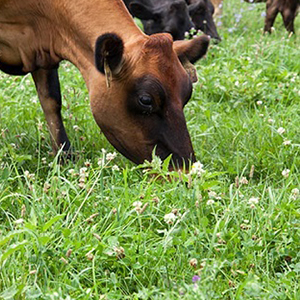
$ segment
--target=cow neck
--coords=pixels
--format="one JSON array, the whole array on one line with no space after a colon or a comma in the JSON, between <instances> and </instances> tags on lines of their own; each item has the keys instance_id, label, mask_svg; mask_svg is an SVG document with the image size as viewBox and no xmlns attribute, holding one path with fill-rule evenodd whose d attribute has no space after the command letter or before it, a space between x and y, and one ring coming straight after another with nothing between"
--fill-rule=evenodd
<instances>
[{"instance_id":1,"label":"cow neck","mask_svg":"<svg viewBox=\"0 0 300 300\"><path fill-rule=\"evenodd\" d=\"M97 38L101 35L108 32L115 33L121 37L125 44L129 44L144 36L141 30L135 24L122 1L118 0L79 0L75 1L71 0L55 0L52 2L55 6L54 12L55 14L54 19L58 20L58 24L65 24L59 29L60 40L57 45L57 50L62 58L71 61L81 72L88 85L90 75L95 68L94 60L95 52L95 43ZM60 14L57 16L57 11Z\"/></svg>"}]
</instances>

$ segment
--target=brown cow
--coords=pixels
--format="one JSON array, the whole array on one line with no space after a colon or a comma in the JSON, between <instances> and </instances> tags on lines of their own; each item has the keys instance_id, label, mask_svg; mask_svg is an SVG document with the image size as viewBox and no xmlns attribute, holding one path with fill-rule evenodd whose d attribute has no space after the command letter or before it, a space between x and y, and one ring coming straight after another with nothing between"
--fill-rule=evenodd
<instances>
[{"instance_id":1,"label":"brown cow","mask_svg":"<svg viewBox=\"0 0 300 300\"><path fill-rule=\"evenodd\" d=\"M38 94L50 131L55 153L62 146L66 151L71 147L61 118L61 98L57 68L61 60L69 60L79 69L85 80L89 93L92 112L96 121L111 144L124 155L135 163L141 163L146 159L151 159L153 149L156 147L156 153L163 159L172 154L174 164L181 166L195 160L194 154L183 111L184 106L190 98L192 91L191 79L194 79L195 71L191 66L206 53L210 39L206 35L189 41L173 41L169 34L156 34L148 37L136 26L121 0L0 0L0 69L9 74L18 75L32 74Z\"/></svg>"},{"instance_id":2,"label":"brown cow","mask_svg":"<svg viewBox=\"0 0 300 300\"><path fill-rule=\"evenodd\" d=\"M297 15L298 10L300 5L300 1L298 0L244 0L247 2L251 3L255 3L266 2L266 14L265 21L264 32L268 32L271 33L271 29L278 14L279 13L281 13L285 27L288 32L295 33L294 25L294 21Z\"/></svg>"}]
</instances>

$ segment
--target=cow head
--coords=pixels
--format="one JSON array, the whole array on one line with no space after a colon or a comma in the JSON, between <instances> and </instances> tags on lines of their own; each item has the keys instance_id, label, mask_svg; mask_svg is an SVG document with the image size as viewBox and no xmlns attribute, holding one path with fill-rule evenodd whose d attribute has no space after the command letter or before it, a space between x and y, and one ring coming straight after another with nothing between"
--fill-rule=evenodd
<instances>
[{"instance_id":1,"label":"cow head","mask_svg":"<svg viewBox=\"0 0 300 300\"><path fill-rule=\"evenodd\" d=\"M95 50L95 62L97 70L100 71L101 80L93 80L91 90L91 108L96 121L111 144L120 152L135 163L143 163L145 159L151 160L153 150L156 146L156 154L163 159L172 154L173 163L177 167L188 166L190 161L195 161L194 153L183 112L183 108L190 98L192 93L192 81L195 81L192 65L206 53L209 42L209 37L203 36L187 41L172 41L172 37L165 33L148 36L143 35L133 42L124 43L117 35L108 33L101 36L97 39ZM105 74L106 82L102 79Z\"/></svg>"},{"instance_id":2,"label":"cow head","mask_svg":"<svg viewBox=\"0 0 300 300\"><path fill-rule=\"evenodd\" d=\"M194 26L189 15L188 8L184 0L168 1L161 1L158 7L150 3L148 4L140 0L135 0L129 4L129 8L132 14L139 19L143 20L144 30L146 34L152 34L156 33L165 32L170 33L173 37L174 40L179 40L184 39L184 34L188 31Z\"/></svg>"},{"instance_id":3,"label":"cow head","mask_svg":"<svg viewBox=\"0 0 300 300\"><path fill-rule=\"evenodd\" d=\"M189 12L189 13L196 28L201 30L202 31L206 34L215 39L220 41L221 39L217 31L213 18L214 11L214 7L210 0L198 0L198 1L188 6Z\"/></svg>"}]
</instances>

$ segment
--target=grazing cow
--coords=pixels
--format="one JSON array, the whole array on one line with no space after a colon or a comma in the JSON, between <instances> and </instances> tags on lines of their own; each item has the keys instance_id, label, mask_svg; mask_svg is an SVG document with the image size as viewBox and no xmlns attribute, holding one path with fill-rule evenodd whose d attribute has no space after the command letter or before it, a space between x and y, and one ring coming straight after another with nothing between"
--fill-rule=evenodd
<instances>
[{"instance_id":1,"label":"grazing cow","mask_svg":"<svg viewBox=\"0 0 300 300\"><path fill-rule=\"evenodd\" d=\"M286 30L291 33L295 33L294 25L294 21L297 15L300 4L300 0L245 0L246 2L253 3L266 2L266 13L264 30L265 34L266 32L271 33L271 29L278 14L279 13L281 13Z\"/></svg>"},{"instance_id":2,"label":"grazing cow","mask_svg":"<svg viewBox=\"0 0 300 300\"><path fill-rule=\"evenodd\" d=\"M206 53L210 41L206 35L187 41L173 41L170 35L165 33L147 36L136 26L121 0L0 0L0 69L8 74L19 75L32 74L51 135L54 153L61 147L67 152L71 146L61 118L61 98L58 74L58 67L61 60L69 60L79 69L84 78L89 92L91 109L96 122L112 145L125 156L136 163L142 163L145 159L151 160L153 148L163 160L172 153L173 163L177 166L188 165L189 161L195 161L194 153L184 117L183 108L190 98L192 91L192 81L195 81L195 70L192 65Z\"/></svg>"},{"instance_id":3,"label":"grazing cow","mask_svg":"<svg viewBox=\"0 0 300 300\"><path fill-rule=\"evenodd\" d=\"M213 19L214 10L214 6L210 0L186 0L186 1L189 6L189 13L196 28L197 29L202 31L213 38L219 41L221 40L221 39L217 31L216 26Z\"/></svg>"},{"instance_id":4,"label":"grazing cow","mask_svg":"<svg viewBox=\"0 0 300 300\"><path fill-rule=\"evenodd\" d=\"M184 0L123 0L131 14L135 17L141 19L144 28L144 32L149 35L151 34L165 32L170 33L173 37L174 40L182 40L185 36L185 32L189 31L194 25L191 20L189 13L188 8Z\"/></svg>"}]
</instances>

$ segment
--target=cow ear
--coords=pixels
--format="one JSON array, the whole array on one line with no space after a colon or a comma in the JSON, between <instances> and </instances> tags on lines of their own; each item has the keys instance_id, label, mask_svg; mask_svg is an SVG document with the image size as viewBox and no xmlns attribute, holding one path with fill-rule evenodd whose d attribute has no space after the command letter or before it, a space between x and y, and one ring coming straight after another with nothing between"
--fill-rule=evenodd
<instances>
[{"instance_id":1,"label":"cow ear","mask_svg":"<svg viewBox=\"0 0 300 300\"><path fill-rule=\"evenodd\" d=\"M195 38L191 40L181 41L174 41L173 47L178 56L179 59L190 78L193 83L197 82L197 73L195 68L192 63L194 63L206 54L209 44L210 37L203 35L202 36Z\"/></svg>"},{"instance_id":2,"label":"cow ear","mask_svg":"<svg viewBox=\"0 0 300 300\"><path fill-rule=\"evenodd\" d=\"M136 17L142 20L147 20L154 19L158 16L157 15L154 11L154 9L150 6L145 4L138 1L134 1L130 3L129 8L131 13Z\"/></svg>"},{"instance_id":3,"label":"cow ear","mask_svg":"<svg viewBox=\"0 0 300 300\"><path fill-rule=\"evenodd\" d=\"M181 61L187 59L190 63L194 64L194 63L205 55L207 51L209 44L210 39L211 38L206 35L202 35L191 40L178 41L174 41L173 46L174 51L176 52L178 56Z\"/></svg>"},{"instance_id":4,"label":"cow ear","mask_svg":"<svg viewBox=\"0 0 300 300\"><path fill-rule=\"evenodd\" d=\"M106 76L109 71L112 75L118 73L120 69L122 62L124 47L122 39L117 35L113 33L107 33L98 37L96 41L95 48L95 64L97 69Z\"/></svg>"}]
</instances>

